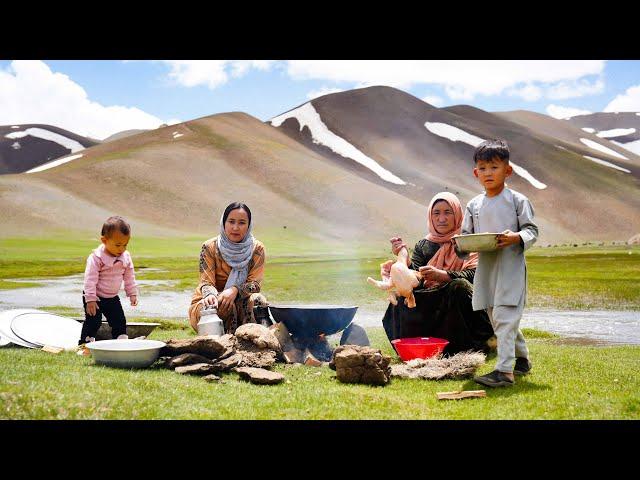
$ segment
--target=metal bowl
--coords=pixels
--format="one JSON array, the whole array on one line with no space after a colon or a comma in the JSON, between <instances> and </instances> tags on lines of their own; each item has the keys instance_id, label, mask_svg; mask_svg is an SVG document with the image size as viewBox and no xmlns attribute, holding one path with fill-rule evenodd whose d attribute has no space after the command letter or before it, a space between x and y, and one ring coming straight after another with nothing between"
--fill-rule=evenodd
<instances>
[{"instance_id":1,"label":"metal bowl","mask_svg":"<svg viewBox=\"0 0 640 480\"><path fill-rule=\"evenodd\" d=\"M160 323L144 322L127 322L126 327L126 334L132 339L141 336L148 337L151 332L157 327L161 325ZM108 323L109 322L103 320L99 329L95 336L96 340L107 340L112 339L111 328ZM84 323L84 319L78 320L80 323Z\"/></svg>"},{"instance_id":2,"label":"metal bowl","mask_svg":"<svg viewBox=\"0 0 640 480\"><path fill-rule=\"evenodd\" d=\"M320 334L331 335L336 333L344 329L352 322L358 307L354 306L322 305L270 305L269 308L271 314L276 322L282 322L293 336L299 338L311 338L319 336Z\"/></svg>"},{"instance_id":3,"label":"metal bowl","mask_svg":"<svg viewBox=\"0 0 640 480\"><path fill-rule=\"evenodd\" d=\"M472 252L493 251L497 250L497 239L498 233L481 233L477 234L457 235L452 237L458 248L462 252Z\"/></svg>"},{"instance_id":4,"label":"metal bowl","mask_svg":"<svg viewBox=\"0 0 640 480\"><path fill-rule=\"evenodd\" d=\"M160 341L143 339L139 340L131 339L125 339L121 340L105 340L97 341L86 344L86 347L90 350L96 364L106 365L106 366L122 368L144 368L149 366L155 362L159 356L159 352L166 344Z\"/></svg>"}]
</instances>

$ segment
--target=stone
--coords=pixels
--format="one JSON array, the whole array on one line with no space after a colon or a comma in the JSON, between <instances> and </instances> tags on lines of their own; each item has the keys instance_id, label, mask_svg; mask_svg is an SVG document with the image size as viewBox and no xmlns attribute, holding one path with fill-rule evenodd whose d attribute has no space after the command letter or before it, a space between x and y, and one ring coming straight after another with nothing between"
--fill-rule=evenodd
<instances>
[{"instance_id":1,"label":"stone","mask_svg":"<svg viewBox=\"0 0 640 480\"><path fill-rule=\"evenodd\" d=\"M344 330L340 340L340 345L350 345L369 346L370 342L367 334L364 328L352 322L348 327Z\"/></svg>"},{"instance_id":2,"label":"stone","mask_svg":"<svg viewBox=\"0 0 640 480\"><path fill-rule=\"evenodd\" d=\"M205 376L204 375L203 379L208 382L219 382L221 379L222 378L218 376L213 374L210 374Z\"/></svg>"},{"instance_id":3,"label":"stone","mask_svg":"<svg viewBox=\"0 0 640 480\"><path fill-rule=\"evenodd\" d=\"M235 332L236 338L250 342L260 349L268 349L276 351L281 349L280 343L274 334L266 327L262 325L254 323L248 323L238 327Z\"/></svg>"},{"instance_id":4,"label":"stone","mask_svg":"<svg viewBox=\"0 0 640 480\"><path fill-rule=\"evenodd\" d=\"M207 336L200 336L184 339L170 339L165 342L166 346L162 348L160 355L173 357L186 353L190 353L200 355L210 359L214 359L223 358L232 354L235 348L236 338L232 335L227 334L222 336L209 335Z\"/></svg>"},{"instance_id":5,"label":"stone","mask_svg":"<svg viewBox=\"0 0 640 480\"><path fill-rule=\"evenodd\" d=\"M282 383L286 378L280 373L274 372L260 368L243 367L239 367L234 369L235 372L239 374L241 378L255 384L267 384L269 385Z\"/></svg>"},{"instance_id":6,"label":"stone","mask_svg":"<svg viewBox=\"0 0 640 480\"><path fill-rule=\"evenodd\" d=\"M391 369L389 365L391 361L391 357L382 353L379 349L375 349L367 346L347 345L337 347L329 367L336 371L336 375L338 380L344 383L360 383L374 385L385 385L390 381L391 375Z\"/></svg>"},{"instance_id":7,"label":"stone","mask_svg":"<svg viewBox=\"0 0 640 480\"><path fill-rule=\"evenodd\" d=\"M167 368L174 369L177 367L191 365L201 363L211 363L211 361L207 358L197 354L185 353L171 358L164 363Z\"/></svg>"},{"instance_id":8,"label":"stone","mask_svg":"<svg viewBox=\"0 0 640 480\"><path fill-rule=\"evenodd\" d=\"M201 364L196 364L178 367L175 368L175 372L182 374L195 375L205 375L215 373L214 366L209 363L199 363Z\"/></svg>"},{"instance_id":9,"label":"stone","mask_svg":"<svg viewBox=\"0 0 640 480\"><path fill-rule=\"evenodd\" d=\"M226 358L213 363L214 371L219 372L227 372L236 367L240 365L243 357L241 353L236 353Z\"/></svg>"},{"instance_id":10,"label":"stone","mask_svg":"<svg viewBox=\"0 0 640 480\"><path fill-rule=\"evenodd\" d=\"M238 354L242 355L242 359L240 363L240 367L270 368L276 363L276 352L272 350L253 351L243 350L238 350Z\"/></svg>"}]
</instances>

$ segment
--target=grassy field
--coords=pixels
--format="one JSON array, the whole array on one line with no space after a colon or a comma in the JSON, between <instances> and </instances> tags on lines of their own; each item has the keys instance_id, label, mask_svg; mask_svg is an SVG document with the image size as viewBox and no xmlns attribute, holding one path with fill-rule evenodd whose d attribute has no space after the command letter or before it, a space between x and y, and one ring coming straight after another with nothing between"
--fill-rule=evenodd
<instances>
[{"instance_id":1,"label":"grassy field","mask_svg":"<svg viewBox=\"0 0 640 480\"><path fill-rule=\"evenodd\" d=\"M576 247L534 248L527 252L529 283L528 306L533 308L542 307L565 309L617 309L640 310L640 246L613 245L601 246L587 245ZM385 295L365 282L367 276L379 277L379 263L391 257L378 246L366 246L348 251L330 248L326 245L281 245L271 249L268 242L268 256L263 291L272 302L321 303L351 303L364 307L383 308ZM33 279L82 273L87 255L97 243L96 239L69 240L62 238L45 239L0 239L0 289L15 288L37 284L37 280L25 284L9 281L15 278ZM176 291L192 290L198 282L198 255L203 238L168 239L133 238L130 247L139 279L158 280L171 280L175 282L170 288ZM166 286L146 287L146 289L168 288Z\"/></svg>"},{"instance_id":2,"label":"grassy field","mask_svg":"<svg viewBox=\"0 0 640 480\"><path fill-rule=\"evenodd\" d=\"M599 419L640 419L640 346L601 347L563 344L558 337L529 329L526 334L534 365L532 374L519 380L513 389L488 390L488 398L457 401L437 401L435 392L482 388L470 380L452 381L393 380L385 387L340 384L329 368L277 365L275 370L284 373L288 382L277 386L255 386L240 380L235 374L227 374L221 384L208 384L199 378L183 376L161 369L131 371L95 366L92 360L69 352L56 355L17 347L0 348L0 419ZM536 248L527 253L529 280L529 306L559 308L640 309L640 246L586 246L572 247ZM319 245L315 248L290 245L270 250L263 289L272 303L350 303L382 311L386 305L385 295L365 283L366 276L378 276L379 263L389 257L382 247L364 247L346 252ZM96 244L96 239L0 239L0 289L34 286L38 279L82 273L87 254ZM197 261L202 238L168 239L135 239L130 245L139 278L173 280L172 290L189 291L197 284ZM132 318L128 321L159 321L162 325L150 336L158 340L194 335L184 319ZM371 343L391 355L392 350L381 328L370 328ZM70 316L79 316L79 308L52 306L43 309ZM490 357L479 373L490 372L495 360ZM11 282L16 278L29 279L29 284ZM142 288L141 300L146 291L161 287Z\"/></svg>"},{"instance_id":3,"label":"grassy field","mask_svg":"<svg viewBox=\"0 0 640 480\"><path fill-rule=\"evenodd\" d=\"M0 364L4 366L0 381L0 419L640 419L640 380L637 374L640 364L640 348L623 346L609 347L593 347L562 345L554 336L529 330L527 335L534 367L530 375L518 378L515 387L500 389L487 389L487 398L456 401L438 401L435 392L483 388L471 380L426 381L422 380L394 379L385 387L341 384L328 367L291 366L278 364L274 369L286 375L286 383L274 386L258 386L243 381L234 373L224 375L222 383L210 384L197 377L183 376L164 369L125 370L93 365L91 357L81 357L72 353L50 354L36 350L9 348L0 348ZM169 322L150 336L156 339L180 338L193 334ZM381 328L368 329L373 345L391 355L391 349ZM490 372L495 360L491 356L478 373Z\"/></svg>"}]
</instances>

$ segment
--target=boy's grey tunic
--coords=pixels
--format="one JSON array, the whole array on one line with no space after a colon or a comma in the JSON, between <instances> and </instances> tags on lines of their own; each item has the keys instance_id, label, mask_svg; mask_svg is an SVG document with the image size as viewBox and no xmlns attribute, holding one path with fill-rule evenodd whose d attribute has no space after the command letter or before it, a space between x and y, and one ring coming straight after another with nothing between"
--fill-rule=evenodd
<instances>
[{"instance_id":1,"label":"boy's grey tunic","mask_svg":"<svg viewBox=\"0 0 640 480\"><path fill-rule=\"evenodd\" d=\"M472 304L475 311L498 305L513 306L524 305L526 298L526 267L524 253L536 240L538 235L538 228L534 221L534 210L527 197L506 187L501 193L494 197L488 197L483 193L473 198L466 207L462 228L462 234L479 233L500 233L506 230L519 233L523 242L512 245L494 252L480 252L475 278Z\"/></svg>"}]
</instances>

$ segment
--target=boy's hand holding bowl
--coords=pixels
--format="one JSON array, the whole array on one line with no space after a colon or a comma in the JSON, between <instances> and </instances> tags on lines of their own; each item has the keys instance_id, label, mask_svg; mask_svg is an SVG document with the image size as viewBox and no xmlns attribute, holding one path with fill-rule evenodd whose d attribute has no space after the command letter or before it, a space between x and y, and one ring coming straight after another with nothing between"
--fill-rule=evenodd
<instances>
[{"instance_id":1,"label":"boy's hand holding bowl","mask_svg":"<svg viewBox=\"0 0 640 480\"><path fill-rule=\"evenodd\" d=\"M497 235L496 239L498 248L503 248L514 244L518 244L521 238L519 233L516 233L509 230L506 230L501 233Z\"/></svg>"}]
</instances>

